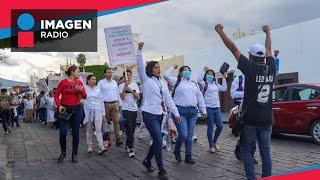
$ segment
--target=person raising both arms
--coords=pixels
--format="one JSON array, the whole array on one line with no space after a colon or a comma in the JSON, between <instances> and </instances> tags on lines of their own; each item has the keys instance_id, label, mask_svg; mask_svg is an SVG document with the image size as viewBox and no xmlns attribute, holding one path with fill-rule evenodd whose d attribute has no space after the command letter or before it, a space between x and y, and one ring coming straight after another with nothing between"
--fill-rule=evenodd
<instances>
[{"instance_id":1,"label":"person raising both arms","mask_svg":"<svg viewBox=\"0 0 320 180\"><path fill-rule=\"evenodd\" d=\"M266 37L264 46L257 44L251 46L248 51L249 55L249 59L243 55L241 53L237 47L225 33L221 24L217 24L214 28L223 41L225 45L232 53L238 62L238 69L245 75L245 88L242 109L242 113L244 114L243 123L243 128L240 137L241 150L242 154L242 158L246 174L248 180L256 179L254 168L254 162L253 155L255 151L256 141L258 141L258 144L262 161L262 177L266 177L271 176L272 168L272 163L271 159L270 146L272 127L272 97L274 78L276 73L275 60L272 55L271 44L271 35L269 26L265 25L262 29Z\"/></svg>"},{"instance_id":2,"label":"person raising both arms","mask_svg":"<svg viewBox=\"0 0 320 180\"><path fill-rule=\"evenodd\" d=\"M185 163L191 164L195 164L195 162L192 158L192 139L194 132L195 127L198 116L198 105L205 118L207 117L207 113L206 108L201 90L196 82L191 80L191 68L187 66L183 66L179 68L179 73L177 78L171 75L174 69L176 69L179 67L176 65L168 69L164 74L165 77L169 84L174 87L172 94L173 100L178 109L181 119L174 119L174 121L178 131L178 137L175 146L174 153L175 159L179 162L183 161L182 160L180 152L184 142L186 151L185 154Z\"/></svg>"},{"instance_id":3,"label":"person raising both arms","mask_svg":"<svg viewBox=\"0 0 320 180\"><path fill-rule=\"evenodd\" d=\"M150 134L152 138L152 144L150 147L146 157L143 162L143 166L150 172L154 171L151 166L151 160L155 155L156 162L159 170L158 177L159 179L164 180L168 179L167 174L164 168L162 158L162 137L161 126L163 118L163 112L167 106L175 117L177 121L180 121L180 116L178 111L169 93L168 87L167 87L165 82L161 80L160 73L160 67L158 61L150 61L145 68L142 56L142 51L144 43L140 42L138 45L138 49L136 61L137 61L137 67L142 87L143 98L141 107L142 111L143 121Z\"/></svg>"}]
</instances>

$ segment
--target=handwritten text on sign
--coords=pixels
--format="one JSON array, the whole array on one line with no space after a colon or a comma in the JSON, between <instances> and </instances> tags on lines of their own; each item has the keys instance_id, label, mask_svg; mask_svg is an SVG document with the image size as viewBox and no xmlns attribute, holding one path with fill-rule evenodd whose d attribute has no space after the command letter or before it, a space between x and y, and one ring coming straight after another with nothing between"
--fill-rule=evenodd
<instances>
[{"instance_id":1,"label":"handwritten text on sign","mask_svg":"<svg viewBox=\"0 0 320 180\"><path fill-rule=\"evenodd\" d=\"M129 63L131 63L135 62L135 54L132 35L131 27L132 26L129 25L125 26L120 26L103 29L105 30L105 35L107 42L108 51L110 64L113 65Z\"/></svg>"}]
</instances>

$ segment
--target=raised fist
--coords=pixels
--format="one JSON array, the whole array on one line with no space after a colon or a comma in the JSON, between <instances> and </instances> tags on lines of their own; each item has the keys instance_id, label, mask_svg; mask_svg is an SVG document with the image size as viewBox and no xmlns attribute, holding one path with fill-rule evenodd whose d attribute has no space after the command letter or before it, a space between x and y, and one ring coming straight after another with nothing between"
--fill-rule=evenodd
<instances>
[{"instance_id":1,"label":"raised fist","mask_svg":"<svg viewBox=\"0 0 320 180\"><path fill-rule=\"evenodd\" d=\"M138 49L141 50L143 49L144 43L145 42L139 42L138 45Z\"/></svg>"},{"instance_id":2,"label":"raised fist","mask_svg":"<svg viewBox=\"0 0 320 180\"><path fill-rule=\"evenodd\" d=\"M270 32L270 29L268 25L264 25L262 28L263 32L268 33Z\"/></svg>"},{"instance_id":3,"label":"raised fist","mask_svg":"<svg viewBox=\"0 0 320 180\"><path fill-rule=\"evenodd\" d=\"M216 32L221 33L219 32L223 32L223 28L224 28L222 24L217 24L215 27Z\"/></svg>"}]
</instances>

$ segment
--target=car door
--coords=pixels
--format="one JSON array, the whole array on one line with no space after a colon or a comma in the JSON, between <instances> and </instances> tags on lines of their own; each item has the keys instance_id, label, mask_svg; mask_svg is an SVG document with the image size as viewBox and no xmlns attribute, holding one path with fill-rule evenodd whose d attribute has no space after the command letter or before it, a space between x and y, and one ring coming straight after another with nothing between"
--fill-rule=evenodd
<instances>
[{"instance_id":1,"label":"car door","mask_svg":"<svg viewBox=\"0 0 320 180\"><path fill-rule=\"evenodd\" d=\"M290 93L287 87L282 87L278 88L275 88L273 92L273 102L272 107L275 123L274 121L273 127L273 131L278 132L285 131L286 129L286 120L287 112L284 110L286 110L286 106L289 101Z\"/></svg>"},{"instance_id":2,"label":"car door","mask_svg":"<svg viewBox=\"0 0 320 180\"><path fill-rule=\"evenodd\" d=\"M286 126L288 131L292 133L301 134L307 134L309 133L309 129L312 121L318 118L319 118L320 108L319 95L320 93L318 89L310 87L304 86L296 86L290 88L291 94L290 103L287 104L287 109L286 109L288 116L286 119L287 124Z\"/></svg>"}]
</instances>

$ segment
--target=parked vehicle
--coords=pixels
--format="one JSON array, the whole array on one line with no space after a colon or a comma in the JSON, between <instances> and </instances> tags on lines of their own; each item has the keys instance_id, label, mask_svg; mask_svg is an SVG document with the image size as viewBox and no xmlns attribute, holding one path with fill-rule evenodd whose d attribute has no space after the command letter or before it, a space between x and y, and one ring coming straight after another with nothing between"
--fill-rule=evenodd
<instances>
[{"instance_id":1,"label":"parked vehicle","mask_svg":"<svg viewBox=\"0 0 320 180\"><path fill-rule=\"evenodd\" d=\"M276 86L273 93L273 103L272 108L275 119L275 123L273 125L273 133L284 133L306 135L310 135L315 143L320 144L320 84L301 84L295 83L293 84L288 84ZM230 111L229 118L229 126L230 128L236 113L238 112L238 108L236 107Z\"/></svg>"}]
</instances>

